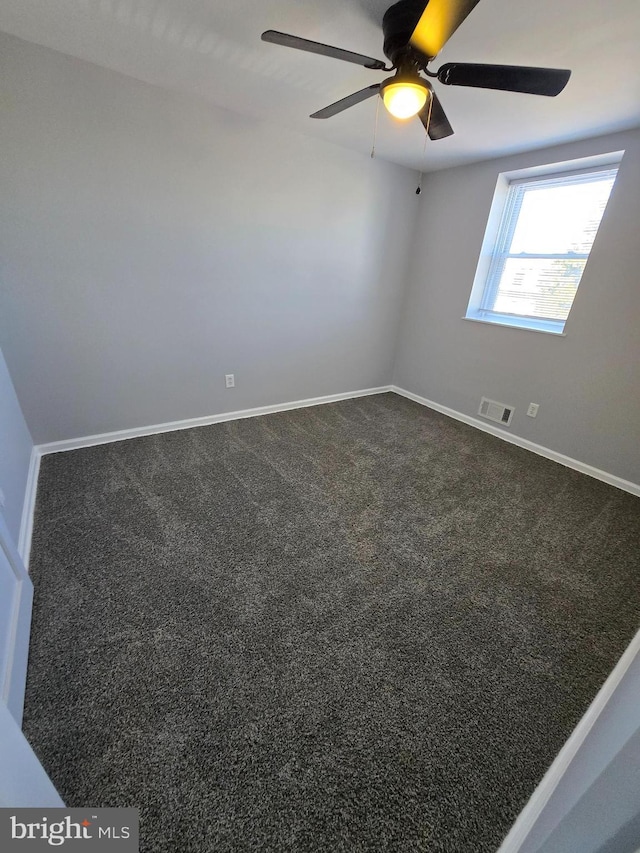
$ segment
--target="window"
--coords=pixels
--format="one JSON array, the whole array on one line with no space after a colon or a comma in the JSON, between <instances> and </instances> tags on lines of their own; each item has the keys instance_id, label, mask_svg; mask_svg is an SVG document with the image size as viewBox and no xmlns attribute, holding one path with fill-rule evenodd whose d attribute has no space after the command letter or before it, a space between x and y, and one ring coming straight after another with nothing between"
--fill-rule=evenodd
<instances>
[{"instance_id":1,"label":"window","mask_svg":"<svg viewBox=\"0 0 640 853\"><path fill-rule=\"evenodd\" d=\"M593 160L583 162L583 168L561 171L556 167L500 176L466 317L468 319L562 334L616 177L621 152L606 158L608 162L594 165Z\"/></svg>"}]
</instances>

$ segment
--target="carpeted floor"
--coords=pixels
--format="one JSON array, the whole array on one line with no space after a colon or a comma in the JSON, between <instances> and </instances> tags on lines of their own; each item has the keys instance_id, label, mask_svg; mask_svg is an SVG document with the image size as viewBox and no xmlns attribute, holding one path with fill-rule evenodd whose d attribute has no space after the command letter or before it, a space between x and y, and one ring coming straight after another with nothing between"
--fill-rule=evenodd
<instances>
[{"instance_id":1,"label":"carpeted floor","mask_svg":"<svg viewBox=\"0 0 640 853\"><path fill-rule=\"evenodd\" d=\"M493 853L640 623L640 500L400 398L387 394L48 456L42 460L31 565L36 592L25 718L26 733L68 806L139 806L144 850L159 853L426 851L430 853Z\"/></svg>"}]
</instances>

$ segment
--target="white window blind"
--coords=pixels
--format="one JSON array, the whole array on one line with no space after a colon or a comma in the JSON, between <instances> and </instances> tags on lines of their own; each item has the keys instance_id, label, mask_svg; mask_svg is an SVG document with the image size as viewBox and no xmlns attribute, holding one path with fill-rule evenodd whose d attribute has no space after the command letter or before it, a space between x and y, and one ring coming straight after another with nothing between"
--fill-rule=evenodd
<instances>
[{"instance_id":1,"label":"white window blind","mask_svg":"<svg viewBox=\"0 0 640 853\"><path fill-rule=\"evenodd\" d=\"M506 199L486 278L480 299L470 301L466 317L562 333L617 174L617 165L551 176L517 179L509 183Z\"/></svg>"}]
</instances>

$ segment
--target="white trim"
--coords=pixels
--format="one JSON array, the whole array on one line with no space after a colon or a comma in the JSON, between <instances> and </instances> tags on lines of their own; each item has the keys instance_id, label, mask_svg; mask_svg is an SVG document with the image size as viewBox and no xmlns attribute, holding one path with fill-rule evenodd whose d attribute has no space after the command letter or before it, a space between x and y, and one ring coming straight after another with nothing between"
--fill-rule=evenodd
<instances>
[{"instance_id":1,"label":"white trim","mask_svg":"<svg viewBox=\"0 0 640 853\"><path fill-rule=\"evenodd\" d=\"M640 497L640 485L628 481L512 434L477 419L441 405L394 385L379 387L278 404L143 427L117 431L38 445L32 451L20 533L18 551L27 569L31 544L38 475L41 456L50 453L77 449L139 437L285 411L387 392L393 392L412 400L532 452Z\"/></svg>"},{"instance_id":2,"label":"white trim","mask_svg":"<svg viewBox=\"0 0 640 853\"><path fill-rule=\"evenodd\" d=\"M61 808L65 805L23 734L19 725L7 708L0 704L0 807L5 809L28 808L38 809L51 808Z\"/></svg>"},{"instance_id":3,"label":"white trim","mask_svg":"<svg viewBox=\"0 0 640 853\"><path fill-rule=\"evenodd\" d=\"M500 438L513 444L556 462L564 466L585 474L636 496L640 496L640 484L629 481L553 450L525 439L462 413L427 399L397 386L391 385L390 390L413 401Z\"/></svg>"},{"instance_id":4,"label":"white trim","mask_svg":"<svg viewBox=\"0 0 640 853\"><path fill-rule=\"evenodd\" d=\"M34 519L38 479L41 457L46 454L67 451L140 437L263 415L383 393L391 391L391 386L380 387L342 393L237 411L129 429L36 445L32 450L26 488L18 545L18 552L26 569L28 570Z\"/></svg>"},{"instance_id":5,"label":"white trim","mask_svg":"<svg viewBox=\"0 0 640 853\"><path fill-rule=\"evenodd\" d=\"M501 173L507 181L512 182L522 179L526 180L537 177L543 178L546 176L550 177L592 170L598 170L610 166L616 166L620 164L625 153L625 148L617 151L576 158L570 160L513 170Z\"/></svg>"},{"instance_id":6,"label":"white trim","mask_svg":"<svg viewBox=\"0 0 640 853\"><path fill-rule=\"evenodd\" d=\"M640 630L635 636L606 680L591 704L556 757L513 825L500 847L497 853L518 853L569 766L588 736L596 721L613 695L632 663L640 653Z\"/></svg>"},{"instance_id":7,"label":"white trim","mask_svg":"<svg viewBox=\"0 0 640 853\"><path fill-rule=\"evenodd\" d=\"M301 408L315 406L360 397L374 395L391 391L391 386L379 387L312 398L201 417L93 435L38 445L33 449L40 455L77 449L172 431L187 429L223 422L271 414Z\"/></svg>"},{"instance_id":8,"label":"white trim","mask_svg":"<svg viewBox=\"0 0 640 853\"><path fill-rule=\"evenodd\" d=\"M31 452L30 462L27 479L17 550L28 572L34 518L37 487L41 455L38 447L34 446Z\"/></svg>"},{"instance_id":9,"label":"white trim","mask_svg":"<svg viewBox=\"0 0 640 853\"><path fill-rule=\"evenodd\" d=\"M493 313L491 319L485 319L481 316L465 316L460 319L468 321L506 328L515 329L552 335L556 337L566 337L566 332L555 330L551 328L543 328L542 325L537 326L531 325L521 324L515 321L499 319L507 316Z\"/></svg>"},{"instance_id":10,"label":"white trim","mask_svg":"<svg viewBox=\"0 0 640 853\"><path fill-rule=\"evenodd\" d=\"M0 673L0 704L6 704L14 719L21 725L24 701L33 596L33 586L22 561L12 541L5 523L0 514L0 549L4 553L15 578L15 588L12 618L7 639L7 665L4 673Z\"/></svg>"},{"instance_id":11,"label":"white trim","mask_svg":"<svg viewBox=\"0 0 640 853\"><path fill-rule=\"evenodd\" d=\"M588 260L590 251L576 254L559 253L555 254L525 252L512 254L511 247L521 214L525 196L528 190L581 184L606 179L613 179L609 192L613 188L624 151L556 164L499 173L468 303L464 319L534 331L562 335L576 294L572 298L565 319L530 316L516 310L510 314L495 309L500 292L506 264L510 258L548 258ZM578 291L582 272L575 287ZM527 285L521 297L527 296Z\"/></svg>"}]
</instances>

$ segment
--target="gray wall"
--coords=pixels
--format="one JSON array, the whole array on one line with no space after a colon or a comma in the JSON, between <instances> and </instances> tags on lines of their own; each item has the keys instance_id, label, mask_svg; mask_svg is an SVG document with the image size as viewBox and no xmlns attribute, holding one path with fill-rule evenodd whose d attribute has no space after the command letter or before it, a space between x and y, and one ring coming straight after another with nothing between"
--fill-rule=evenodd
<instances>
[{"instance_id":1,"label":"gray wall","mask_svg":"<svg viewBox=\"0 0 640 853\"><path fill-rule=\"evenodd\" d=\"M33 442L24 418L1 350L0 351L0 487L5 496L5 507L0 509L15 547L18 543L28 472Z\"/></svg>"},{"instance_id":2,"label":"gray wall","mask_svg":"<svg viewBox=\"0 0 640 853\"><path fill-rule=\"evenodd\" d=\"M466 415L476 416L481 395L516 406L510 432L635 483L640 483L640 406L639 381L640 349L640 237L640 130L430 174L425 179L396 361L395 384ZM566 337L481 324L461 319L465 314L497 178L500 172L622 149L627 150L566 328ZM529 401L541 404L537 419L524 415Z\"/></svg>"},{"instance_id":3,"label":"gray wall","mask_svg":"<svg viewBox=\"0 0 640 853\"><path fill-rule=\"evenodd\" d=\"M0 35L0 150L0 340L27 422L37 443L376 386L390 382L396 350L395 383L465 414L475 415L482 394L517 406L511 432L621 477L640 483L640 396L637 391L640 242L640 130L427 175L418 199L412 172L178 96L14 38ZM626 148L619 176L563 338L463 321L498 172ZM235 372L238 388L226 392L222 376ZM541 404L535 421L523 414L529 401Z\"/></svg>"},{"instance_id":4,"label":"gray wall","mask_svg":"<svg viewBox=\"0 0 640 853\"><path fill-rule=\"evenodd\" d=\"M5 35L0 35L0 253L3 260L0 282L0 339L26 418L38 443L389 384L409 239L416 207L415 176L407 170L188 99ZM236 373L236 390L224 390L224 373Z\"/></svg>"}]
</instances>

